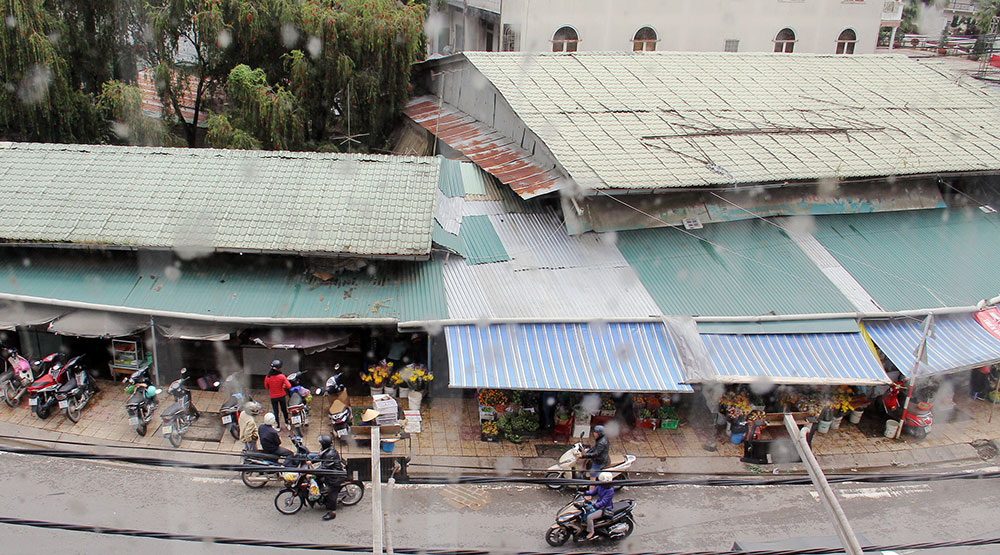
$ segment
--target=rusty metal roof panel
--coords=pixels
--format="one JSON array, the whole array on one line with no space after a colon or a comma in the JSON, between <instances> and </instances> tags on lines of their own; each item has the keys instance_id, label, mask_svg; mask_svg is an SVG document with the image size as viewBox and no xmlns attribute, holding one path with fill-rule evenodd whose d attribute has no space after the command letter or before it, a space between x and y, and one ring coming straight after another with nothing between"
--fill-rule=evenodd
<instances>
[{"instance_id":1,"label":"rusty metal roof panel","mask_svg":"<svg viewBox=\"0 0 1000 555\"><path fill-rule=\"evenodd\" d=\"M411 119L435 135L451 147L462 153L482 168L509 186L520 196L526 199L556 191L559 175L556 171L538 166L528 152L523 150L508 138L486 124L431 96L423 96L410 101L404 111Z\"/></svg>"}]
</instances>

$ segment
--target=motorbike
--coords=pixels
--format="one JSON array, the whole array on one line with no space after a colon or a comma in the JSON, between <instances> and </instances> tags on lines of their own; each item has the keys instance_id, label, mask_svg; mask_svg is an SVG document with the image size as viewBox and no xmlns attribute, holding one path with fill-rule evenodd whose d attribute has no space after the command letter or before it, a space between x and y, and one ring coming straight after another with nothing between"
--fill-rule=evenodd
<instances>
[{"instance_id":1,"label":"motorbike","mask_svg":"<svg viewBox=\"0 0 1000 555\"><path fill-rule=\"evenodd\" d=\"M289 374L287 378L292 387L289 391L288 396L288 413L293 435L301 436L303 432L303 428L309 425L310 421L309 412L309 404L312 398L310 391L300 386L301 378L305 371Z\"/></svg>"},{"instance_id":2,"label":"motorbike","mask_svg":"<svg viewBox=\"0 0 1000 555\"><path fill-rule=\"evenodd\" d=\"M238 421L238 412L245 403L253 400L249 392L245 387L245 381L239 374L235 373L228 376L223 383L224 388L232 392L229 398L222 405L220 409L220 415L223 426L227 428L229 432L234 439L238 440L240 435Z\"/></svg>"},{"instance_id":3,"label":"motorbike","mask_svg":"<svg viewBox=\"0 0 1000 555\"><path fill-rule=\"evenodd\" d=\"M324 500L326 492L321 490L322 482L308 472L310 463L304 463L299 472L291 471L283 472L279 475L285 486L276 494L274 505L279 512L285 515L294 515L306 505L315 508L324 508ZM348 506L356 505L364 497L364 484L359 480L349 480L344 482L338 495L338 503ZM310 460L315 460L315 455L310 454Z\"/></svg>"},{"instance_id":4,"label":"motorbike","mask_svg":"<svg viewBox=\"0 0 1000 555\"><path fill-rule=\"evenodd\" d=\"M251 449L250 446L245 446L242 452L242 464L279 467L301 467L309 461L312 454L305 446L300 436L291 436L291 441L296 449L295 453L283 460L277 455ZM281 480L277 472L264 472L245 470L241 472L241 479L246 486L253 489L260 488L266 485L272 480Z\"/></svg>"},{"instance_id":5,"label":"motorbike","mask_svg":"<svg viewBox=\"0 0 1000 555\"><path fill-rule=\"evenodd\" d=\"M2 358L8 362L9 368L0 375L0 393L3 397L5 403L12 408L19 405L22 397L26 393L29 386L49 368L41 361L30 362L10 347Z\"/></svg>"},{"instance_id":6,"label":"motorbike","mask_svg":"<svg viewBox=\"0 0 1000 555\"><path fill-rule=\"evenodd\" d=\"M40 419L47 419L57 406L56 392L63 385L67 383L70 372L82 358L82 354L65 362L65 356L59 353L43 358L52 365L27 388L29 395L29 405L33 413Z\"/></svg>"},{"instance_id":7,"label":"motorbike","mask_svg":"<svg viewBox=\"0 0 1000 555\"><path fill-rule=\"evenodd\" d=\"M352 422L352 413L349 403L349 399L344 385L338 382L342 374L339 373L332 376L326 381L325 394L333 398L328 411L331 427L333 434L340 439L344 440L348 437L350 426ZM317 389L315 394L319 395L323 390ZM339 369L339 365L336 365L334 370Z\"/></svg>"},{"instance_id":8,"label":"motorbike","mask_svg":"<svg viewBox=\"0 0 1000 555\"><path fill-rule=\"evenodd\" d=\"M547 468L546 478L581 479L585 479L589 477L586 470L587 459L579 458L585 449L583 443L576 443L561 456L559 462ZM622 480L627 480L629 476L628 472L637 457L627 454L622 457L612 457L610 463L603 471L612 473L613 479L617 481ZM555 490L562 489L562 485L549 483L548 487ZM620 489L621 485L615 488Z\"/></svg>"},{"instance_id":9,"label":"motorbike","mask_svg":"<svg viewBox=\"0 0 1000 555\"><path fill-rule=\"evenodd\" d=\"M190 378L188 371L185 367L181 372L181 377L170 384L167 391L176 401L161 413L162 426L161 431L164 437L168 438L172 446L179 447L184 435L193 423L200 415L191 399L191 393L187 383ZM215 387L219 386L219 382L214 383Z\"/></svg>"},{"instance_id":10,"label":"motorbike","mask_svg":"<svg viewBox=\"0 0 1000 555\"><path fill-rule=\"evenodd\" d=\"M95 381L86 368L79 364L75 364L67 372L67 381L56 390L55 397L59 408L63 410L65 415L71 422L75 423L79 421L83 409L99 390Z\"/></svg>"},{"instance_id":11,"label":"motorbike","mask_svg":"<svg viewBox=\"0 0 1000 555\"><path fill-rule=\"evenodd\" d=\"M933 395L929 389L919 388L914 391L906 411L906 417L902 424L904 432L909 433L917 439L924 439L930 431L933 421L932 404L931 400ZM880 404L883 410L889 418L899 421L902 416L903 408L908 390L904 383L892 383L880 399Z\"/></svg>"},{"instance_id":12,"label":"motorbike","mask_svg":"<svg viewBox=\"0 0 1000 555\"><path fill-rule=\"evenodd\" d=\"M148 425L152 418L152 414L158 404L156 396L160 391L152 385L149 375L149 366L136 371L122 381L127 384L125 391L130 396L126 403L126 409L130 424L139 436L145 436Z\"/></svg>"},{"instance_id":13,"label":"motorbike","mask_svg":"<svg viewBox=\"0 0 1000 555\"><path fill-rule=\"evenodd\" d=\"M575 541L585 541L586 533L586 503L582 495L578 495L575 499L558 511L555 523L547 530L545 538L547 543L554 547L562 546L571 538ZM609 540L618 540L626 538L634 531L635 521L632 514L636 503L632 498L619 501L615 501L610 509L606 509L603 515L594 522L594 530L599 538Z\"/></svg>"}]
</instances>

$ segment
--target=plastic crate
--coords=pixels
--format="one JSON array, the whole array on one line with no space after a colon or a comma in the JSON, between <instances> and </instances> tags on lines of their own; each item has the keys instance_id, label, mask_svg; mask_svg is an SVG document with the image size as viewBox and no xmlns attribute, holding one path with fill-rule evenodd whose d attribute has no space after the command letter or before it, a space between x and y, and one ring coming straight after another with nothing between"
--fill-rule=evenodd
<instances>
[{"instance_id":1,"label":"plastic crate","mask_svg":"<svg viewBox=\"0 0 1000 555\"><path fill-rule=\"evenodd\" d=\"M663 419L660 424L660 429L677 430L679 423L679 419Z\"/></svg>"}]
</instances>

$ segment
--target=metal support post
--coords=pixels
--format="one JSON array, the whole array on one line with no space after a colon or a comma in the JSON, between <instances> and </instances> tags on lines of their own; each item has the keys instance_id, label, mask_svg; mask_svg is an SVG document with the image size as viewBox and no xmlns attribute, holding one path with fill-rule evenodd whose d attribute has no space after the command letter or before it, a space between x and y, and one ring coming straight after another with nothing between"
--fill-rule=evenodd
<instances>
[{"instance_id":1,"label":"metal support post","mask_svg":"<svg viewBox=\"0 0 1000 555\"><path fill-rule=\"evenodd\" d=\"M926 364L927 358L927 339L932 335L933 321L933 315L928 313L923 324L922 337L914 354L915 359L912 371L907 394L894 439L898 439L901 435L906 418L908 409L918 375L921 361Z\"/></svg>"},{"instance_id":2,"label":"metal support post","mask_svg":"<svg viewBox=\"0 0 1000 555\"><path fill-rule=\"evenodd\" d=\"M894 48L895 39L898 28L898 27L893 26L891 31L889 49L891 52Z\"/></svg>"},{"instance_id":3,"label":"metal support post","mask_svg":"<svg viewBox=\"0 0 1000 555\"><path fill-rule=\"evenodd\" d=\"M848 555L862 555L862 549L846 517L826 479L809 445L806 437L811 424L799 430L792 416L787 414L784 417L784 424L792 438L794 446L804 464L821 500L834 520L835 529Z\"/></svg>"},{"instance_id":4,"label":"metal support post","mask_svg":"<svg viewBox=\"0 0 1000 555\"><path fill-rule=\"evenodd\" d=\"M393 545L390 530L390 522L392 507L392 503L393 487L395 483L395 478L391 476L386 485L384 503L384 525L385 541L386 555L394 555Z\"/></svg>"},{"instance_id":5,"label":"metal support post","mask_svg":"<svg viewBox=\"0 0 1000 555\"><path fill-rule=\"evenodd\" d=\"M157 347L157 337L154 317L150 315L150 326L152 345L152 354L153 374L152 379L154 384L160 384L159 375L158 350ZM140 362L141 367L142 362Z\"/></svg>"},{"instance_id":6,"label":"metal support post","mask_svg":"<svg viewBox=\"0 0 1000 555\"><path fill-rule=\"evenodd\" d=\"M373 426L371 432L371 443L372 507L373 541L373 555L382 555L383 551L383 526L384 522L382 510L381 483L380 452L380 426Z\"/></svg>"}]
</instances>

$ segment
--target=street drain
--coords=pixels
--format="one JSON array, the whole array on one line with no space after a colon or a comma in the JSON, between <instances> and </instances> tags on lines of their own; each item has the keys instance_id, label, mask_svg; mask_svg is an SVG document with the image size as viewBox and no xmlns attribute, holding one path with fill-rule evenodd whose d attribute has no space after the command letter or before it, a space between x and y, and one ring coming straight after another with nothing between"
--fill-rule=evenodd
<instances>
[{"instance_id":1,"label":"street drain","mask_svg":"<svg viewBox=\"0 0 1000 555\"><path fill-rule=\"evenodd\" d=\"M972 441L971 444L977 451L979 456L984 460L988 460L996 457L1000 451L994 441L983 439Z\"/></svg>"}]
</instances>

